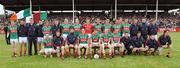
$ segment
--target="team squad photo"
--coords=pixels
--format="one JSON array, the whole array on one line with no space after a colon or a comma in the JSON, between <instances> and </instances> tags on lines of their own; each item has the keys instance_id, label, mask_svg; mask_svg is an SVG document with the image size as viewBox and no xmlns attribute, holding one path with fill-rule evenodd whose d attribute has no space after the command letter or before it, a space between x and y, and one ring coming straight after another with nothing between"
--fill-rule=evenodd
<instances>
[{"instance_id":1,"label":"team squad photo","mask_svg":"<svg viewBox=\"0 0 180 68\"><path fill-rule=\"evenodd\" d=\"M180 0L0 0L0 68L180 68L180 45Z\"/></svg>"}]
</instances>

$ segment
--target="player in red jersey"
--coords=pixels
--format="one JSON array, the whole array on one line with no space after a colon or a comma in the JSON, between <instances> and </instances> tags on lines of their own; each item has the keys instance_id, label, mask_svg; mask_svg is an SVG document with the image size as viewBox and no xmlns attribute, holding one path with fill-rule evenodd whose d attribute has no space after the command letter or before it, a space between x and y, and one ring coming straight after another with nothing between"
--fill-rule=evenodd
<instances>
[{"instance_id":1,"label":"player in red jersey","mask_svg":"<svg viewBox=\"0 0 180 68\"><path fill-rule=\"evenodd\" d=\"M88 34L88 37L91 38L92 31L93 29L93 25L90 20L91 19L87 18L85 24L84 22L83 27L85 30L85 34Z\"/></svg>"}]
</instances>

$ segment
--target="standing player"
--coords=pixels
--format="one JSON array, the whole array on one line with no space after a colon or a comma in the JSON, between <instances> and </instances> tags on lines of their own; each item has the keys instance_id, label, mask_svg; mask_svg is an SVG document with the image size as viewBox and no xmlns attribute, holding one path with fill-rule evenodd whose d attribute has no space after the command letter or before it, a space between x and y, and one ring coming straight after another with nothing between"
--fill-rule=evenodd
<instances>
[{"instance_id":1,"label":"standing player","mask_svg":"<svg viewBox=\"0 0 180 68\"><path fill-rule=\"evenodd\" d=\"M139 30L138 20L136 19L134 19L134 21L132 25L130 27L130 36L132 37L137 36L137 34Z\"/></svg>"},{"instance_id":2,"label":"standing player","mask_svg":"<svg viewBox=\"0 0 180 68\"><path fill-rule=\"evenodd\" d=\"M37 29L37 50L39 55L41 53L39 53L42 48L42 44L44 35L42 30L43 26L43 25L42 21L39 21Z\"/></svg>"},{"instance_id":3,"label":"standing player","mask_svg":"<svg viewBox=\"0 0 180 68\"><path fill-rule=\"evenodd\" d=\"M44 25L42 29L44 35L46 35L46 34L50 36L51 39L52 37L52 27L51 27L49 22L50 21L46 20Z\"/></svg>"},{"instance_id":4,"label":"standing player","mask_svg":"<svg viewBox=\"0 0 180 68\"><path fill-rule=\"evenodd\" d=\"M130 27L132 25L128 23L128 19L125 19L125 21L122 25L122 35L124 36L125 33L129 33L128 37L129 35L130 37Z\"/></svg>"},{"instance_id":5,"label":"standing player","mask_svg":"<svg viewBox=\"0 0 180 68\"><path fill-rule=\"evenodd\" d=\"M93 29L93 25L90 20L91 19L87 18L85 24L83 24L83 28L85 29L85 34L88 34L88 38L91 38L92 31Z\"/></svg>"},{"instance_id":6,"label":"standing player","mask_svg":"<svg viewBox=\"0 0 180 68\"><path fill-rule=\"evenodd\" d=\"M97 33L100 34L102 33L102 26L103 26L100 21L100 18L98 18L97 17L96 22L94 25L94 30L97 30Z\"/></svg>"},{"instance_id":7,"label":"standing player","mask_svg":"<svg viewBox=\"0 0 180 68\"><path fill-rule=\"evenodd\" d=\"M35 55L37 55L37 28L36 24L35 24L33 19L30 19L30 22L28 26L28 45L29 43L28 50L28 55L31 56L32 54L32 44L34 44L34 47Z\"/></svg>"},{"instance_id":8,"label":"standing player","mask_svg":"<svg viewBox=\"0 0 180 68\"><path fill-rule=\"evenodd\" d=\"M56 51L57 57L60 57L60 53L61 55L61 59L64 59L64 53L65 49L64 51L65 46L64 48L64 42L65 42L63 38L63 36L62 38L59 30L57 30L56 34L53 39L54 44L54 48Z\"/></svg>"},{"instance_id":9,"label":"standing player","mask_svg":"<svg viewBox=\"0 0 180 68\"><path fill-rule=\"evenodd\" d=\"M151 36L155 37L156 40L158 40L157 34L158 30L158 26L156 25L156 21L154 19L150 24L148 28L149 29L148 33L149 31L149 36Z\"/></svg>"},{"instance_id":10,"label":"standing player","mask_svg":"<svg viewBox=\"0 0 180 68\"><path fill-rule=\"evenodd\" d=\"M77 35L75 35L74 28L72 27L70 27L70 32L67 37L65 47L67 57L68 56L69 56L71 51L70 50L70 49L74 49L74 57L77 57L78 55L78 44L77 46L78 40ZM78 33L78 35L79 35L79 34Z\"/></svg>"},{"instance_id":11,"label":"standing player","mask_svg":"<svg viewBox=\"0 0 180 68\"><path fill-rule=\"evenodd\" d=\"M132 52L132 47L133 49L132 45L132 41L130 37L129 38L129 33L127 31L121 39L122 42L125 48L125 50L126 50L128 55L130 55Z\"/></svg>"},{"instance_id":12,"label":"standing player","mask_svg":"<svg viewBox=\"0 0 180 68\"><path fill-rule=\"evenodd\" d=\"M25 23L22 19L20 22L20 25L18 29L19 40L20 46L20 56L22 56L22 49L24 49L24 57L26 54L27 46L26 46L28 42L27 41L27 26L26 28Z\"/></svg>"},{"instance_id":13,"label":"standing player","mask_svg":"<svg viewBox=\"0 0 180 68\"><path fill-rule=\"evenodd\" d=\"M81 32L82 25L80 23L78 17L77 19L76 17L75 22L73 25L75 31L75 35L78 36Z\"/></svg>"},{"instance_id":14,"label":"standing player","mask_svg":"<svg viewBox=\"0 0 180 68\"><path fill-rule=\"evenodd\" d=\"M148 26L146 22L146 19L144 18L143 17L142 22L139 27L140 33L141 31L141 35L145 41L146 39L147 41L148 35ZM145 43L144 44L145 46Z\"/></svg>"},{"instance_id":15,"label":"standing player","mask_svg":"<svg viewBox=\"0 0 180 68\"><path fill-rule=\"evenodd\" d=\"M16 57L17 56L17 52L18 38L18 30L17 32L18 27L17 26L13 20L11 20L11 23L8 27L7 32L7 36L11 35L10 36L10 42L12 46L12 53L13 53L12 57Z\"/></svg>"},{"instance_id":16,"label":"standing player","mask_svg":"<svg viewBox=\"0 0 180 68\"><path fill-rule=\"evenodd\" d=\"M80 49L85 48L84 52L85 54L85 56L83 57L87 58L89 45L89 39L87 34L85 34L85 29L81 29L82 32L79 36L79 46L78 50L79 54L79 58L81 58L81 54L82 52L81 53L82 50Z\"/></svg>"},{"instance_id":17,"label":"standing player","mask_svg":"<svg viewBox=\"0 0 180 68\"><path fill-rule=\"evenodd\" d=\"M100 38L101 38L99 33L98 35L98 31L95 29L93 32L93 33L90 40L90 48L89 46L90 52L90 57L92 58L93 57L93 53L92 48L94 48L94 53L96 53L96 48L101 46L100 43Z\"/></svg>"},{"instance_id":18,"label":"standing player","mask_svg":"<svg viewBox=\"0 0 180 68\"><path fill-rule=\"evenodd\" d=\"M160 36L158 40L160 44L160 47L158 48L159 54L160 56L162 54L162 50L163 48L167 48L168 50L166 57L170 58L172 53L172 43L171 38L168 33L168 30L165 30L163 34L163 35Z\"/></svg>"},{"instance_id":19,"label":"standing player","mask_svg":"<svg viewBox=\"0 0 180 68\"><path fill-rule=\"evenodd\" d=\"M138 31L137 35L132 38L133 46L133 48L132 52L140 55L141 52L145 52L146 50L143 46L144 41L145 41L141 35L140 31L139 33Z\"/></svg>"},{"instance_id":20,"label":"standing player","mask_svg":"<svg viewBox=\"0 0 180 68\"><path fill-rule=\"evenodd\" d=\"M146 49L148 50L148 54L153 54L154 55L157 50L159 46L159 44L157 40L156 40L154 36L150 36L150 40L149 38L146 42Z\"/></svg>"},{"instance_id":21,"label":"standing player","mask_svg":"<svg viewBox=\"0 0 180 68\"><path fill-rule=\"evenodd\" d=\"M108 30L108 32L111 32L112 24L111 24L109 19L106 19L106 20L103 26L104 30Z\"/></svg>"},{"instance_id":22,"label":"standing player","mask_svg":"<svg viewBox=\"0 0 180 68\"><path fill-rule=\"evenodd\" d=\"M53 37L56 36L56 32L60 30L59 21L58 20L54 20L54 23L52 27L52 31Z\"/></svg>"},{"instance_id":23,"label":"standing player","mask_svg":"<svg viewBox=\"0 0 180 68\"><path fill-rule=\"evenodd\" d=\"M113 49L114 48L112 44L110 43L112 38L111 33L107 32L110 30L106 29L105 30L102 36L102 49L101 49L104 57L105 59L105 53L106 55L105 50L105 48L109 48L109 55L111 59L113 55L112 51Z\"/></svg>"},{"instance_id":24,"label":"standing player","mask_svg":"<svg viewBox=\"0 0 180 68\"><path fill-rule=\"evenodd\" d=\"M114 25L111 27L115 30L113 31L121 32L121 27L122 27L120 23L119 24L119 20L116 20Z\"/></svg>"},{"instance_id":25,"label":"standing player","mask_svg":"<svg viewBox=\"0 0 180 68\"><path fill-rule=\"evenodd\" d=\"M117 50L121 50L119 51L121 56L123 57L124 55L124 46L121 42L120 40L121 36L121 32L120 34L119 29L118 31L117 29L113 31L112 35L113 39L112 43L115 48L120 48ZM111 50L114 51L114 48ZM114 52L113 51L113 53L114 53Z\"/></svg>"},{"instance_id":26,"label":"standing player","mask_svg":"<svg viewBox=\"0 0 180 68\"><path fill-rule=\"evenodd\" d=\"M65 40L69 32L69 29L71 25L68 20L69 19L65 18L64 21L60 26L62 29L62 35Z\"/></svg>"}]
</instances>

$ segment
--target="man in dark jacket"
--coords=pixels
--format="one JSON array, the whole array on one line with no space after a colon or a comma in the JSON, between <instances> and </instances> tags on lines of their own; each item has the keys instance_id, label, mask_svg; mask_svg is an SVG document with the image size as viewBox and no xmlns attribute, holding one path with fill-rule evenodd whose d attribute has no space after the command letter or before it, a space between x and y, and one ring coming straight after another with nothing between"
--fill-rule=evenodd
<instances>
[{"instance_id":1,"label":"man in dark jacket","mask_svg":"<svg viewBox=\"0 0 180 68\"><path fill-rule=\"evenodd\" d=\"M129 38L129 33L127 32L126 31L125 36L122 37L121 40L125 47L125 51L126 50L128 55L130 55L132 52L132 47L133 49L132 45L132 41L130 37Z\"/></svg>"},{"instance_id":2,"label":"man in dark jacket","mask_svg":"<svg viewBox=\"0 0 180 68\"><path fill-rule=\"evenodd\" d=\"M168 50L166 57L170 58L172 53L172 43L171 38L168 33L168 30L165 30L163 34L159 37L158 42L159 40L160 45L158 49L159 51L159 55L163 54L162 53L162 49L164 48L167 48Z\"/></svg>"},{"instance_id":3,"label":"man in dark jacket","mask_svg":"<svg viewBox=\"0 0 180 68\"><path fill-rule=\"evenodd\" d=\"M70 48L73 49L74 49L74 56L76 57L78 54L78 49L77 42L78 40L75 33L74 32L74 28L72 27L70 27L70 32L67 37L65 47L68 57L70 54Z\"/></svg>"},{"instance_id":4,"label":"man in dark jacket","mask_svg":"<svg viewBox=\"0 0 180 68\"><path fill-rule=\"evenodd\" d=\"M28 27L28 41L29 45L28 48L28 55L31 56L32 54L32 44L34 44L34 47L35 55L37 55L37 27L33 20L34 19L31 19L29 24Z\"/></svg>"},{"instance_id":5,"label":"man in dark jacket","mask_svg":"<svg viewBox=\"0 0 180 68\"><path fill-rule=\"evenodd\" d=\"M146 42L146 49L147 49L149 54L153 54L154 55L157 50L159 46L159 44L157 40L156 40L154 36L150 36L150 40L149 38Z\"/></svg>"}]
</instances>

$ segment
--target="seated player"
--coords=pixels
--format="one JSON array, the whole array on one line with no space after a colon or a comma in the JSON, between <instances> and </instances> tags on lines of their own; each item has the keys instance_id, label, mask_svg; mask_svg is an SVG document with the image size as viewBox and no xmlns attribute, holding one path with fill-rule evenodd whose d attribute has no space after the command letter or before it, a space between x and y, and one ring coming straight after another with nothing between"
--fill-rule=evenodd
<instances>
[{"instance_id":1,"label":"seated player","mask_svg":"<svg viewBox=\"0 0 180 68\"><path fill-rule=\"evenodd\" d=\"M117 50L121 50L119 51L121 56L123 57L124 55L124 46L121 42L120 40L121 36L121 33L117 31L120 31L116 29L117 30L114 30L112 34L113 40L112 42L114 47L115 47L116 48L120 48ZM113 52L114 50L114 49L113 47Z\"/></svg>"},{"instance_id":2,"label":"seated player","mask_svg":"<svg viewBox=\"0 0 180 68\"><path fill-rule=\"evenodd\" d=\"M135 35L132 40L133 44L133 48L132 52L137 54L140 55L140 53L146 51L146 50L143 46L144 41L143 37L142 37L140 32L138 32L136 37Z\"/></svg>"},{"instance_id":3,"label":"seated player","mask_svg":"<svg viewBox=\"0 0 180 68\"><path fill-rule=\"evenodd\" d=\"M106 52L105 54L105 48L109 48L109 55L111 59L113 55L112 50L114 48L113 45L110 44L111 40L111 38L112 38L110 34L112 33L108 32L110 30L106 29L105 30L102 36L102 48L101 46L102 50L101 48L103 55L104 59L105 57Z\"/></svg>"},{"instance_id":4,"label":"seated player","mask_svg":"<svg viewBox=\"0 0 180 68\"><path fill-rule=\"evenodd\" d=\"M172 53L172 43L171 38L168 33L168 30L165 30L163 34L163 35L160 36L158 40L160 44L160 47L158 48L159 54L160 56L162 54L162 50L163 48L167 48L168 49L168 53L167 53L166 57L170 58Z\"/></svg>"},{"instance_id":5,"label":"seated player","mask_svg":"<svg viewBox=\"0 0 180 68\"><path fill-rule=\"evenodd\" d=\"M44 54L45 59L48 55L49 56L52 58L52 56L53 58L52 53L54 53L53 45L53 41L52 40L48 34L46 34L44 39L43 42L44 46L44 50L45 56Z\"/></svg>"},{"instance_id":6,"label":"seated player","mask_svg":"<svg viewBox=\"0 0 180 68\"><path fill-rule=\"evenodd\" d=\"M129 38L129 33L127 32L126 31L124 35L121 39L121 40L125 48L125 50L126 50L128 55L130 55L132 52L132 47L133 49L132 42L132 41L130 37Z\"/></svg>"},{"instance_id":7,"label":"seated player","mask_svg":"<svg viewBox=\"0 0 180 68\"><path fill-rule=\"evenodd\" d=\"M75 58L78 54L78 48L77 41L78 43L77 37L74 31L74 28L72 27L70 27L70 32L67 37L65 47L66 52L67 56L69 56L71 51L69 50L72 49L74 50L74 56Z\"/></svg>"},{"instance_id":8,"label":"seated player","mask_svg":"<svg viewBox=\"0 0 180 68\"><path fill-rule=\"evenodd\" d=\"M148 55L149 54L153 54L154 56L159 46L159 43L158 42L152 34L150 37L151 38L146 41L146 47Z\"/></svg>"},{"instance_id":9,"label":"seated player","mask_svg":"<svg viewBox=\"0 0 180 68\"><path fill-rule=\"evenodd\" d=\"M56 51L57 57L60 57L61 54L61 59L64 59L64 47L65 49L64 45L64 41L63 37L61 37L60 31L57 31L55 36L54 37L53 41L54 43L54 48Z\"/></svg>"},{"instance_id":10,"label":"seated player","mask_svg":"<svg viewBox=\"0 0 180 68\"><path fill-rule=\"evenodd\" d=\"M85 55L84 53L85 56L83 57L87 58L88 51L89 45L89 39L87 34L85 34L85 29L83 28L82 30L81 28L82 34L79 35L79 45L78 50L79 54L78 52L79 56L79 58L81 58L81 54L82 50L80 49L84 48L85 50L84 51Z\"/></svg>"},{"instance_id":11,"label":"seated player","mask_svg":"<svg viewBox=\"0 0 180 68\"><path fill-rule=\"evenodd\" d=\"M93 53L92 48L94 48L94 55L96 52L96 47L97 49L100 45L100 33L99 35L96 29L93 31L93 33L90 40L90 45L89 50L90 48L90 55L92 59Z\"/></svg>"}]
</instances>

